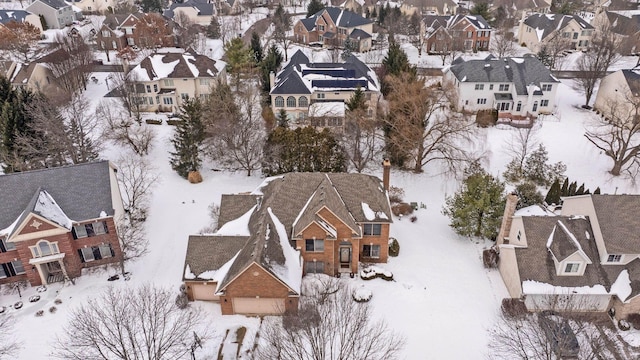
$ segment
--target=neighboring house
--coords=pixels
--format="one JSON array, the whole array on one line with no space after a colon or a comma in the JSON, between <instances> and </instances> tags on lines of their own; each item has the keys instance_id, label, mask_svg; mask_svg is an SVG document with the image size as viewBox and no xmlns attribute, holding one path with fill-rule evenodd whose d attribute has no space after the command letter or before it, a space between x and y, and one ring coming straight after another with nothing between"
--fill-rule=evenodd
<instances>
[{"instance_id":1,"label":"neighboring house","mask_svg":"<svg viewBox=\"0 0 640 360\"><path fill-rule=\"evenodd\" d=\"M266 179L260 187L251 193L223 196L221 200L218 229L213 235L191 236L188 245L183 275L189 299L220 301L223 314L277 314L297 310L302 275L312 273L321 273L333 276L358 273L359 262L376 263L387 261L389 232L392 214L387 196L390 164L386 163L383 181L371 175L339 173L290 173Z\"/></svg>"},{"instance_id":2,"label":"neighboring house","mask_svg":"<svg viewBox=\"0 0 640 360\"><path fill-rule=\"evenodd\" d=\"M116 168L106 160L92 163L0 175L0 200L3 205L0 210L0 284L26 280L33 286L43 285L75 278L81 275L81 269L117 262L123 258L116 231L116 220L125 214L116 176Z\"/></svg>"},{"instance_id":3,"label":"neighboring house","mask_svg":"<svg viewBox=\"0 0 640 360\"><path fill-rule=\"evenodd\" d=\"M12 10L0 9L0 24L5 25L12 21L20 23L28 23L32 25L39 30L42 31L42 25L40 19L38 15L24 10Z\"/></svg>"},{"instance_id":4,"label":"neighboring house","mask_svg":"<svg viewBox=\"0 0 640 360\"><path fill-rule=\"evenodd\" d=\"M272 73L270 94L271 102L271 108L276 116L284 109L293 125L304 126L309 124L308 116L319 116L311 110L316 103L343 103L350 99L358 87L365 93L368 116L375 116L380 94L378 79L373 71L356 57L352 55L343 63L312 63L301 51L297 51L291 58L289 62L275 77ZM342 122L334 124L342 127Z\"/></svg>"},{"instance_id":5,"label":"neighboring house","mask_svg":"<svg viewBox=\"0 0 640 360\"><path fill-rule=\"evenodd\" d=\"M163 16L183 25L182 17L186 17L191 23L206 26L210 24L212 18L216 13L215 3L208 0L187 0L181 3L174 2L168 9L164 10Z\"/></svg>"},{"instance_id":6,"label":"neighboring house","mask_svg":"<svg viewBox=\"0 0 640 360\"><path fill-rule=\"evenodd\" d=\"M110 14L117 4L116 0L70 0L69 3L70 3L84 13L89 13L96 14L101 13Z\"/></svg>"},{"instance_id":7,"label":"neighboring house","mask_svg":"<svg viewBox=\"0 0 640 360\"><path fill-rule=\"evenodd\" d=\"M457 13L458 5L455 1L451 0L409 0L402 3L407 4L412 6L417 9L419 14L426 15L454 15Z\"/></svg>"},{"instance_id":8,"label":"neighboring house","mask_svg":"<svg viewBox=\"0 0 640 360\"><path fill-rule=\"evenodd\" d=\"M130 71L130 79L136 83L136 91L140 99L142 111L152 111L177 112L184 99L197 97L205 100L210 93L211 87L219 77L226 81L225 63L219 60L214 60L206 56L187 51L183 53L173 52L159 52L147 57Z\"/></svg>"},{"instance_id":9,"label":"neighboring house","mask_svg":"<svg viewBox=\"0 0 640 360\"><path fill-rule=\"evenodd\" d=\"M603 11L597 14L592 23L604 28L610 29L615 35L620 43L616 51L622 55L640 55L640 10L628 11Z\"/></svg>"},{"instance_id":10,"label":"neighboring house","mask_svg":"<svg viewBox=\"0 0 640 360\"><path fill-rule=\"evenodd\" d=\"M298 21L294 26L294 38L296 42L304 44L319 44L330 46L343 47L347 39L355 45L355 50L361 52L371 50L372 44L373 21L365 18L353 12L335 7L328 7L318 12L312 16Z\"/></svg>"},{"instance_id":11,"label":"neighboring house","mask_svg":"<svg viewBox=\"0 0 640 360\"><path fill-rule=\"evenodd\" d=\"M516 195L509 195L505 211L505 215L497 242L499 250L499 270L511 297L523 299L529 310L564 309L576 311L606 311L613 307L618 318L623 318L632 313L640 313L640 243L636 240L640 225L635 215L640 211L640 195L593 195L589 194L564 198L561 214L548 216L524 215L514 212L518 200Z\"/></svg>"},{"instance_id":12,"label":"neighboring house","mask_svg":"<svg viewBox=\"0 0 640 360\"><path fill-rule=\"evenodd\" d=\"M508 17L517 20L522 19L527 15L533 13L538 13L545 14L550 12L551 1L543 0L494 0L491 4L491 10L494 12L498 10L501 6L508 15Z\"/></svg>"},{"instance_id":13,"label":"neighboring house","mask_svg":"<svg viewBox=\"0 0 640 360\"><path fill-rule=\"evenodd\" d=\"M109 14L106 15L101 27L97 34L96 39L97 46L101 50L120 50L126 46L127 46L127 42L124 30L121 29L121 25L132 15L126 14Z\"/></svg>"},{"instance_id":14,"label":"neighboring house","mask_svg":"<svg viewBox=\"0 0 640 360\"><path fill-rule=\"evenodd\" d=\"M491 27L482 16L476 15L455 15L451 16L429 15L423 16L424 36L424 45L428 53L437 53L453 51L487 51L489 47L491 32Z\"/></svg>"},{"instance_id":15,"label":"neighboring house","mask_svg":"<svg viewBox=\"0 0 640 360\"><path fill-rule=\"evenodd\" d=\"M172 47L176 46L176 38L174 32L174 24L172 20L167 19L156 13L138 13L131 14L116 28L124 33L124 38L128 46L137 46L141 48L150 48L154 49L160 47Z\"/></svg>"},{"instance_id":16,"label":"neighboring house","mask_svg":"<svg viewBox=\"0 0 640 360\"><path fill-rule=\"evenodd\" d=\"M76 19L76 15L71 5L68 4L61 0L35 0L25 9L28 11L37 15L40 15L44 18L48 28L53 29L60 29L73 23Z\"/></svg>"},{"instance_id":17,"label":"neighboring house","mask_svg":"<svg viewBox=\"0 0 640 360\"><path fill-rule=\"evenodd\" d=\"M543 46L552 42L561 42L566 43L567 50L586 50L588 49L595 31L593 26L577 15L547 14L533 14L521 21L518 33L518 43L525 44L528 49L535 53L539 52Z\"/></svg>"},{"instance_id":18,"label":"neighboring house","mask_svg":"<svg viewBox=\"0 0 640 360\"><path fill-rule=\"evenodd\" d=\"M548 114L553 112L556 106L556 93L560 83L542 63L533 54L519 58L497 58L490 56L483 60L471 60L465 61L460 58L456 59L450 67L444 72L444 80L448 85L453 87L457 98L454 103L456 108L471 111L494 109L498 111L499 120L509 122L514 125L519 123L528 124L540 114Z\"/></svg>"},{"instance_id":19,"label":"neighboring house","mask_svg":"<svg viewBox=\"0 0 640 360\"><path fill-rule=\"evenodd\" d=\"M594 104L594 109L606 118L626 122L630 124L640 121L640 69L626 69L624 70L619 70L604 77L600 83Z\"/></svg>"}]
</instances>

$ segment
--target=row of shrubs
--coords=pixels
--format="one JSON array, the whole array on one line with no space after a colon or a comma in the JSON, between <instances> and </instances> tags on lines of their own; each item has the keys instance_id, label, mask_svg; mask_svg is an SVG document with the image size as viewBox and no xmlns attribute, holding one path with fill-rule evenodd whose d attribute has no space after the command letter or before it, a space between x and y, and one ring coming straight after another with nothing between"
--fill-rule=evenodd
<instances>
[{"instance_id":1,"label":"row of shrubs","mask_svg":"<svg viewBox=\"0 0 640 360\"><path fill-rule=\"evenodd\" d=\"M147 119L145 120L146 124L155 125L161 125L163 121L160 119ZM168 125L172 125L175 126L179 124L182 120L170 119L166 120L166 121Z\"/></svg>"}]
</instances>

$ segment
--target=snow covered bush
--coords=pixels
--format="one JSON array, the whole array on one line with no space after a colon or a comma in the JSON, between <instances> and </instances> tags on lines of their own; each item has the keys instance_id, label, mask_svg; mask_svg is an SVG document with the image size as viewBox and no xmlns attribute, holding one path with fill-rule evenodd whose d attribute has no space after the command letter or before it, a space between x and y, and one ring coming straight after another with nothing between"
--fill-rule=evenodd
<instances>
[{"instance_id":1,"label":"snow covered bush","mask_svg":"<svg viewBox=\"0 0 640 360\"><path fill-rule=\"evenodd\" d=\"M399 203L392 205L392 213L396 216L404 216L412 213L413 212L413 208L410 204L402 202L403 203Z\"/></svg>"},{"instance_id":2,"label":"snow covered bush","mask_svg":"<svg viewBox=\"0 0 640 360\"><path fill-rule=\"evenodd\" d=\"M35 315L37 317L42 317L44 314L44 310L40 310L36 312Z\"/></svg>"},{"instance_id":3,"label":"snow covered bush","mask_svg":"<svg viewBox=\"0 0 640 360\"><path fill-rule=\"evenodd\" d=\"M626 320L622 319L618 321L618 328L623 331L627 331L630 330L631 326L629 322Z\"/></svg>"},{"instance_id":4,"label":"snow covered bush","mask_svg":"<svg viewBox=\"0 0 640 360\"><path fill-rule=\"evenodd\" d=\"M501 309L504 316L508 318L518 318L524 316L528 312L524 303L522 300L514 298L504 298L502 301Z\"/></svg>"},{"instance_id":5,"label":"snow covered bush","mask_svg":"<svg viewBox=\"0 0 640 360\"><path fill-rule=\"evenodd\" d=\"M483 263L485 268L497 268L499 257L499 255L496 249L492 247L493 248L487 249L486 248L483 252Z\"/></svg>"},{"instance_id":6,"label":"snow covered bush","mask_svg":"<svg viewBox=\"0 0 640 360\"><path fill-rule=\"evenodd\" d=\"M367 302L371 299L372 295L372 291L364 287L359 287L353 291L352 296L354 300L355 301L360 303Z\"/></svg>"},{"instance_id":7,"label":"snow covered bush","mask_svg":"<svg viewBox=\"0 0 640 360\"><path fill-rule=\"evenodd\" d=\"M175 302L177 307L180 309L184 309L188 307L189 303L185 285L183 283L180 287L180 291L176 298Z\"/></svg>"},{"instance_id":8,"label":"snow covered bush","mask_svg":"<svg viewBox=\"0 0 640 360\"><path fill-rule=\"evenodd\" d=\"M395 186L390 186L388 194L389 200L391 204L395 204L403 202L404 197L405 193L403 189Z\"/></svg>"},{"instance_id":9,"label":"snow covered bush","mask_svg":"<svg viewBox=\"0 0 640 360\"><path fill-rule=\"evenodd\" d=\"M370 280L376 278L381 278L387 281L393 280L393 276L392 272L383 269L375 266L371 266L364 269L360 272L360 277L364 280Z\"/></svg>"},{"instance_id":10,"label":"snow covered bush","mask_svg":"<svg viewBox=\"0 0 640 360\"><path fill-rule=\"evenodd\" d=\"M23 307L23 302L19 301L17 302L13 305L14 310L15 309L19 309Z\"/></svg>"},{"instance_id":11,"label":"snow covered bush","mask_svg":"<svg viewBox=\"0 0 640 360\"><path fill-rule=\"evenodd\" d=\"M53 314L53 313L57 312L57 307L53 306L52 306L49 308L49 312Z\"/></svg>"},{"instance_id":12,"label":"snow covered bush","mask_svg":"<svg viewBox=\"0 0 640 360\"><path fill-rule=\"evenodd\" d=\"M390 238L389 241L389 256L396 257L399 255L400 248L398 240L394 238Z\"/></svg>"},{"instance_id":13,"label":"snow covered bush","mask_svg":"<svg viewBox=\"0 0 640 360\"><path fill-rule=\"evenodd\" d=\"M30 297L29 298L29 302L36 302L40 300L40 296L38 295L34 295Z\"/></svg>"}]
</instances>

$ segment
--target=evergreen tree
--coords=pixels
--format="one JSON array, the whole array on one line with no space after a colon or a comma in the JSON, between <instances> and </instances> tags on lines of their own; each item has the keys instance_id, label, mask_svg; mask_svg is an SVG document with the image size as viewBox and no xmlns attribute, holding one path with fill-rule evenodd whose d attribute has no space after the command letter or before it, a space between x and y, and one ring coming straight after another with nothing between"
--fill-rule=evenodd
<instances>
[{"instance_id":1,"label":"evergreen tree","mask_svg":"<svg viewBox=\"0 0 640 360\"><path fill-rule=\"evenodd\" d=\"M241 75L252 67L254 56L251 49L244 44L243 40L239 37L235 37L224 45L225 55L227 62L227 72L232 75L235 83L236 91L238 90L240 82Z\"/></svg>"},{"instance_id":2,"label":"evergreen tree","mask_svg":"<svg viewBox=\"0 0 640 360\"><path fill-rule=\"evenodd\" d=\"M263 51L260 37L256 32L252 32L251 42L250 47L252 51L254 60L256 64L260 64L260 63L263 59Z\"/></svg>"},{"instance_id":3,"label":"evergreen tree","mask_svg":"<svg viewBox=\"0 0 640 360\"><path fill-rule=\"evenodd\" d=\"M489 3L487 2L477 2L472 8L470 11L471 16L472 15L479 15L483 17L486 21L492 25L494 25L494 21L493 16L490 11L489 8Z\"/></svg>"},{"instance_id":4,"label":"evergreen tree","mask_svg":"<svg viewBox=\"0 0 640 360\"><path fill-rule=\"evenodd\" d=\"M373 19L377 19L378 15L378 13L376 9L376 7L374 7L371 13L371 18Z\"/></svg>"},{"instance_id":5,"label":"evergreen tree","mask_svg":"<svg viewBox=\"0 0 640 360\"><path fill-rule=\"evenodd\" d=\"M321 10L323 10L325 7L324 3L320 0L311 0L308 5L307 8L307 15L306 17L308 18L312 16Z\"/></svg>"},{"instance_id":6,"label":"evergreen tree","mask_svg":"<svg viewBox=\"0 0 640 360\"><path fill-rule=\"evenodd\" d=\"M574 196L576 194L577 188L577 182L575 181L569 185L568 192L568 196Z\"/></svg>"},{"instance_id":7,"label":"evergreen tree","mask_svg":"<svg viewBox=\"0 0 640 360\"><path fill-rule=\"evenodd\" d=\"M140 5L142 8L143 12L148 13L153 12L162 13L163 8L161 0L142 0L140 1Z\"/></svg>"},{"instance_id":8,"label":"evergreen tree","mask_svg":"<svg viewBox=\"0 0 640 360\"><path fill-rule=\"evenodd\" d=\"M465 172L465 177L461 189L451 197L447 197L445 206L442 212L451 219L450 225L457 234L464 236L482 237L490 239L495 239L498 233L505 204L504 189L504 184L484 170L478 162L474 162Z\"/></svg>"},{"instance_id":9,"label":"evergreen tree","mask_svg":"<svg viewBox=\"0 0 640 360\"><path fill-rule=\"evenodd\" d=\"M585 186L583 182L578 189L576 191L575 195L581 195L585 194Z\"/></svg>"},{"instance_id":10,"label":"evergreen tree","mask_svg":"<svg viewBox=\"0 0 640 360\"><path fill-rule=\"evenodd\" d=\"M544 65L549 68L553 65L553 58L551 54L548 51L546 46L542 46L536 55L536 58Z\"/></svg>"},{"instance_id":11,"label":"evergreen tree","mask_svg":"<svg viewBox=\"0 0 640 360\"><path fill-rule=\"evenodd\" d=\"M262 168L263 173L268 176L290 172L346 172L346 158L343 150L331 132L327 128L319 132L312 127L297 128L293 130L282 127L277 127L270 133L266 143L264 153L264 162Z\"/></svg>"},{"instance_id":12,"label":"evergreen tree","mask_svg":"<svg viewBox=\"0 0 640 360\"><path fill-rule=\"evenodd\" d=\"M368 7L367 9L366 7L365 12L365 18L369 19L370 17L371 19L371 13Z\"/></svg>"},{"instance_id":13,"label":"evergreen tree","mask_svg":"<svg viewBox=\"0 0 640 360\"><path fill-rule=\"evenodd\" d=\"M517 210L518 209L534 205L538 205L542 204L544 199L542 195L538 190L536 185L531 182L524 182L516 186L515 191L519 199L517 206Z\"/></svg>"},{"instance_id":14,"label":"evergreen tree","mask_svg":"<svg viewBox=\"0 0 640 360\"><path fill-rule=\"evenodd\" d=\"M384 24L387 13L387 9L386 11L385 7L381 6L380 9L378 17L378 25L382 26Z\"/></svg>"},{"instance_id":15,"label":"evergreen tree","mask_svg":"<svg viewBox=\"0 0 640 360\"><path fill-rule=\"evenodd\" d=\"M551 186L544 200L547 204L551 205L552 204L556 204L556 205L560 204L561 188L559 181L559 179L556 179Z\"/></svg>"},{"instance_id":16,"label":"evergreen tree","mask_svg":"<svg viewBox=\"0 0 640 360\"><path fill-rule=\"evenodd\" d=\"M389 50L382 62L381 76L382 82L382 92L384 96L388 95L390 89L386 79L387 75L400 76L404 73L409 74L408 80L410 81L416 78L417 74L417 70L416 67L410 64L407 54L401 49L400 44L396 42L390 34L389 39Z\"/></svg>"},{"instance_id":17,"label":"evergreen tree","mask_svg":"<svg viewBox=\"0 0 640 360\"><path fill-rule=\"evenodd\" d=\"M219 39L221 36L221 31L219 22L217 17L213 15L209 24L206 29L206 36L212 39Z\"/></svg>"},{"instance_id":18,"label":"evergreen tree","mask_svg":"<svg viewBox=\"0 0 640 360\"><path fill-rule=\"evenodd\" d=\"M201 102L197 98L188 99L182 104L180 117L181 121L177 125L175 134L171 141L174 147L175 151L171 153L171 157L170 162L172 167L180 176L187 178L190 171L198 171L201 164L200 151L204 138L204 128L202 119L203 115L203 107Z\"/></svg>"},{"instance_id":19,"label":"evergreen tree","mask_svg":"<svg viewBox=\"0 0 640 360\"><path fill-rule=\"evenodd\" d=\"M288 129L289 127L289 121L288 116L285 110L284 109L280 109L280 110L277 117L277 126L280 127Z\"/></svg>"},{"instance_id":20,"label":"evergreen tree","mask_svg":"<svg viewBox=\"0 0 640 360\"><path fill-rule=\"evenodd\" d=\"M601 190L600 187L597 187L594 192L593 194L596 195L601 194Z\"/></svg>"},{"instance_id":21,"label":"evergreen tree","mask_svg":"<svg viewBox=\"0 0 640 360\"><path fill-rule=\"evenodd\" d=\"M353 52L357 50L357 42L347 38L344 42L343 47L343 51L341 55L342 60L345 61L350 57L351 57Z\"/></svg>"},{"instance_id":22,"label":"evergreen tree","mask_svg":"<svg viewBox=\"0 0 640 360\"><path fill-rule=\"evenodd\" d=\"M264 94L268 95L270 88L270 73L272 72L275 74L278 70L283 60L282 54L277 46L273 45L269 48L266 56L263 60L260 65L260 78L261 88Z\"/></svg>"},{"instance_id":23,"label":"evergreen tree","mask_svg":"<svg viewBox=\"0 0 640 360\"><path fill-rule=\"evenodd\" d=\"M346 105L348 110L352 112L357 110L359 109L366 110L366 97L364 91L359 87L358 86L356 90L351 97L345 104Z\"/></svg>"},{"instance_id":24,"label":"evergreen tree","mask_svg":"<svg viewBox=\"0 0 640 360\"><path fill-rule=\"evenodd\" d=\"M524 177L540 186L549 186L556 178L560 178L566 170L566 166L561 162L553 164L547 164L548 158L548 154L546 149L541 143L538 148L530 154L528 158L525 161L523 172Z\"/></svg>"},{"instance_id":25,"label":"evergreen tree","mask_svg":"<svg viewBox=\"0 0 640 360\"><path fill-rule=\"evenodd\" d=\"M560 195L561 197L568 196L569 194L568 190L569 184L569 179L567 178L565 178L561 188Z\"/></svg>"}]
</instances>

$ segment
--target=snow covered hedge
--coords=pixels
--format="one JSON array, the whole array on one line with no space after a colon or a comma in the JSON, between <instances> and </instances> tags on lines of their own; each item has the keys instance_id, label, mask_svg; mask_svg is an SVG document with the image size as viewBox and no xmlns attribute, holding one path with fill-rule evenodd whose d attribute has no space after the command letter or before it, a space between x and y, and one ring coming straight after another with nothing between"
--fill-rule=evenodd
<instances>
[{"instance_id":1,"label":"snow covered hedge","mask_svg":"<svg viewBox=\"0 0 640 360\"><path fill-rule=\"evenodd\" d=\"M360 277L364 280L370 280L376 278L381 278L387 281L393 280L393 274L389 271L375 266L371 266L364 269L360 273Z\"/></svg>"},{"instance_id":2,"label":"snow covered hedge","mask_svg":"<svg viewBox=\"0 0 640 360\"><path fill-rule=\"evenodd\" d=\"M357 302L361 303L368 302L372 297L372 291L364 287L360 287L360 288L355 289L352 294L353 299Z\"/></svg>"}]
</instances>

